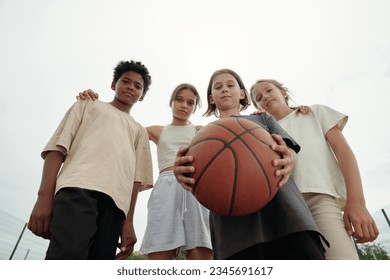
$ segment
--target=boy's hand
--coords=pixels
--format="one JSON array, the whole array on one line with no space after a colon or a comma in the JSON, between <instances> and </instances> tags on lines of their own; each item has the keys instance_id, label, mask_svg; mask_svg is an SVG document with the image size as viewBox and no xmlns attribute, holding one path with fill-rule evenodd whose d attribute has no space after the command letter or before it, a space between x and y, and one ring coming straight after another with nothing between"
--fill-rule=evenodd
<instances>
[{"instance_id":1,"label":"boy's hand","mask_svg":"<svg viewBox=\"0 0 390 280\"><path fill-rule=\"evenodd\" d=\"M94 100L98 99L99 95L99 94L94 92L93 90L89 89L87 90L83 90L85 91L78 93L80 94L76 96L76 99L78 99L80 98L81 100L90 99L94 101Z\"/></svg>"},{"instance_id":2,"label":"boy's hand","mask_svg":"<svg viewBox=\"0 0 390 280\"><path fill-rule=\"evenodd\" d=\"M50 231L50 225L51 221L54 202L54 198L51 196L40 196L37 200L32 211L28 224L28 229L36 235L41 237L45 239L50 239L51 234Z\"/></svg>"},{"instance_id":3,"label":"boy's hand","mask_svg":"<svg viewBox=\"0 0 390 280\"><path fill-rule=\"evenodd\" d=\"M118 249L119 247L120 251L116 256L115 258L121 260L127 259L130 256L134 249L134 245L136 244L137 240L137 239L134 228L132 222L130 222L126 219L123 224L121 235L121 242L122 243L118 244Z\"/></svg>"}]
</instances>

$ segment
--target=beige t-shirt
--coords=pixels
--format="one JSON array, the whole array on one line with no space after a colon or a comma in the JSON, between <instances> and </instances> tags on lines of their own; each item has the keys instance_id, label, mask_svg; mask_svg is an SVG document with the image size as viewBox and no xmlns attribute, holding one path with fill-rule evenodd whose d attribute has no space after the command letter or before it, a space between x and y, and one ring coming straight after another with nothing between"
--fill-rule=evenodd
<instances>
[{"instance_id":1,"label":"beige t-shirt","mask_svg":"<svg viewBox=\"0 0 390 280\"><path fill-rule=\"evenodd\" d=\"M301 149L297 156L297 163L292 177L302 194L307 192L328 194L337 198L346 199L346 191L344 179L339 164L332 151L325 137L326 133L332 128L336 126L342 130L348 120L347 116L327 106L326 105L311 105L309 113L304 114L294 111L278 122L294 140L300 145Z\"/></svg>"},{"instance_id":2,"label":"beige t-shirt","mask_svg":"<svg viewBox=\"0 0 390 280\"><path fill-rule=\"evenodd\" d=\"M103 192L111 197L117 206L127 215L130 205L134 182L140 182L146 186L151 186L153 181L152 162L147 130L137 122L128 114L107 103L99 101L79 100L68 110L52 137L42 152L42 156L44 159L48 151L61 151L66 157L57 179L56 192L64 187L76 187Z\"/></svg>"}]
</instances>

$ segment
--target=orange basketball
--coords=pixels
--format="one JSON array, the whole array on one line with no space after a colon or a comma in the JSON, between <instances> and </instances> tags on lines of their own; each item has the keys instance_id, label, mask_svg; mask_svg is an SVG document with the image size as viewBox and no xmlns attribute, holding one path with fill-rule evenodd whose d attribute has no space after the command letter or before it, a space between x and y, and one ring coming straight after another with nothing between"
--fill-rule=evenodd
<instances>
[{"instance_id":1,"label":"orange basketball","mask_svg":"<svg viewBox=\"0 0 390 280\"><path fill-rule=\"evenodd\" d=\"M243 118L232 118L218 119L199 130L191 142L187 154L194 157L192 164L195 168L195 172L191 176L196 180L193 189L193 193L199 202L210 210L219 214L229 216L241 216L253 213L261 209L273 198L277 191L277 185L280 179L274 175L277 168L272 165L273 159L281 158L279 154L271 149L270 145L275 142L269 133L256 123Z\"/></svg>"}]
</instances>

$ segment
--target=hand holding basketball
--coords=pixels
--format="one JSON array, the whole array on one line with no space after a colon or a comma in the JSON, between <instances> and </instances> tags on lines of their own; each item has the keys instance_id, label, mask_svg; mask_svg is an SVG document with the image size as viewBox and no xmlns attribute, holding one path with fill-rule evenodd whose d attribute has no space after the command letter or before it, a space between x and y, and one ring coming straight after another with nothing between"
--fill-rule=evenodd
<instances>
[{"instance_id":1,"label":"hand holding basketball","mask_svg":"<svg viewBox=\"0 0 390 280\"><path fill-rule=\"evenodd\" d=\"M204 127L195 135L188 149L187 156L193 156L193 165L196 169L192 175L196 182L192 186L194 195L200 203L210 210L223 215L236 216L248 215L261 209L273 198L277 191L280 177L275 176L275 172L280 169L280 165L274 166L272 161L281 159L281 155L270 148L275 142L269 133L255 123L243 118L228 118L215 121Z\"/></svg>"},{"instance_id":2,"label":"hand holding basketball","mask_svg":"<svg viewBox=\"0 0 390 280\"><path fill-rule=\"evenodd\" d=\"M173 168L173 172L175 176L178 181L182 186L182 187L188 191L192 191L192 186L195 182L195 180L194 179L184 175L187 174L192 173L196 170L195 169L192 165L190 165L193 160L193 156L185 156L188 150L188 147L181 147L178 151L176 156L176 160L174 162Z\"/></svg>"},{"instance_id":3,"label":"hand holding basketball","mask_svg":"<svg viewBox=\"0 0 390 280\"><path fill-rule=\"evenodd\" d=\"M272 162L275 167L279 167L282 169L278 169L275 174L277 176L281 176L281 179L278 185L280 187L284 185L292 174L295 166L296 160L296 152L289 148L288 147L280 135L272 134L272 136L276 143L271 146L272 149L277 152L281 154L282 159L276 159Z\"/></svg>"}]
</instances>

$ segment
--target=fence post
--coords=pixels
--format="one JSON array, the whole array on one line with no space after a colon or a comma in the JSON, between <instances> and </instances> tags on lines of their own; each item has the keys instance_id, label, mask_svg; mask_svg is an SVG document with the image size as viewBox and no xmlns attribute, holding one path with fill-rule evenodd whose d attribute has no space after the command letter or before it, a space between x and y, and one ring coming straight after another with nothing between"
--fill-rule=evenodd
<instances>
[{"instance_id":1,"label":"fence post","mask_svg":"<svg viewBox=\"0 0 390 280\"><path fill-rule=\"evenodd\" d=\"M390 222L388 217L384 209L381 209L382 212L390 228Z\"/></svg>"},{"instance_id":2,"label":"fence post","mask_svg":"<svg viewBox=\"0 0 390 280\"><path fill-rule=\"evenodd\" d=\"M26 260L29 254L30 250L31 249L28 249L24 258L24 260Z\"/></svg>"},{"instance_id":3,"label":"fence post","mask_svg":"<svg viewBox=\"0 0 390 280\"><path fill-rule=\"evenodd\" d=\"M10 260L12 260L14 254L20 241L25 230L27 225L27 224L26 222L21 233L17 241L13 250L9 259Z\"/></svg>"}]
</instances>

